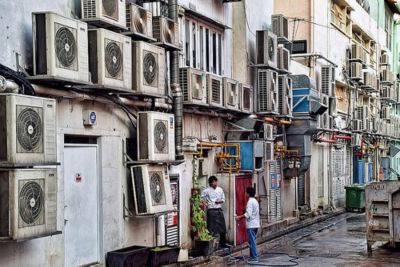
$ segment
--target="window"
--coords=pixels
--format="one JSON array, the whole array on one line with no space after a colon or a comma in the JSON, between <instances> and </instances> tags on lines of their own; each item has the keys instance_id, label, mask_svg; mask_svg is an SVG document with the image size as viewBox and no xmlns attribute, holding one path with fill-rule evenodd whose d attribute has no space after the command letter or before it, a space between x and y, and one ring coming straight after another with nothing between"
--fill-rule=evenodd
<instances>
[{"instance_id":1,"label":"window","mask_svg":"<svg viewBox=\"0 0 400 267\"><path fill-rule=\"evenodd\" d=\"M393 20L391 12L388 10L386 10L385 15L385 23L386 41L386 45L389 50L392 50L392 30Z\"/></svg>"},{"instance_id":2,"label":"window","mask_svg":"<svg viewBox=\"0 0 400 267\"><path fill-rule=\"evenodd\" d=\"M223 29L213 26L208 23L190 17L185 19L183 33L184 31L184 61L186 66L188 66L221 75L223 74Z\"/></svg>"},{"instance_id":3,"label":"window","mask_svg":"<svg viewBox=\"0 0 400 267\"><path fill-rule=\"evenodd\" d=\"M350 14L351 10L346 6L339 6L335 1L331 1L331 23L335 26L340 30L346 34L349 35L351 34L351 23Z\"/></svg>"}]
</instances>

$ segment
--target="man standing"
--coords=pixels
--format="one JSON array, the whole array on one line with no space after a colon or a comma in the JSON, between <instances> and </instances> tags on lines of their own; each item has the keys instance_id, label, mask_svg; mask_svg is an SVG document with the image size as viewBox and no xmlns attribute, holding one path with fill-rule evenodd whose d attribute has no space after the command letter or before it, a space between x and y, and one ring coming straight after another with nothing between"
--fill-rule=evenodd
<instances>
[{"instance_id":1,"label":"man standing","mask_svg":"<svg viewBox=\"0 0 400 267\"><path fill-rule=\"evenodd\" d=\"M201 196L204 200L207 207L207 227L210 233L215 236L219 234L220 241L219 239L219 244L221 248L226 248L226 226L222 208L222 205L225 201L225 196L222 188L218 187L218 179L214 176L210 176L208 180L210 186L202 192Z\"/></svg>"},{"instance_id":2,"label":"man standing","mask_svg":"<svg viewBox=\"0 0 400 267\"><path fill-rule=\"evenodd\" d=\"M248 236L248 240L250 253L250 257L248 260L249 264L258 262L257 246L256 239L257 232L260 227L259 208L259 204L255 197L255 189L252 187L248 187L246 190L247 195L249 198L246 206L246 210L244 214L236 217L237 222L238 221L243 218L246 218L246 225Z\"/></svg>"}]
</instances>

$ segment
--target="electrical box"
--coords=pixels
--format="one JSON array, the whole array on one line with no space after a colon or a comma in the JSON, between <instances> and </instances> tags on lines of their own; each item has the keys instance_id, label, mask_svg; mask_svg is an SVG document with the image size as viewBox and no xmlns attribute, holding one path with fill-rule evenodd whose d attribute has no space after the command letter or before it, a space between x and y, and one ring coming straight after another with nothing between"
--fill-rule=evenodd
<instances>
[{"instance_id":1,"label":"electrical box","mask_svg":"<svg viewBox=\"0 0 400 267\"><path fill-rule=\"evenodd\" d=\"M258 140L244 140L246 141L230 141L229 143L240 143L240 171L249 171L260 170L263 168L264 158L264 141ZM227 149L229 153L233 155L237 153L235 147L228 147Z\"/></svg>"}]
</instances>

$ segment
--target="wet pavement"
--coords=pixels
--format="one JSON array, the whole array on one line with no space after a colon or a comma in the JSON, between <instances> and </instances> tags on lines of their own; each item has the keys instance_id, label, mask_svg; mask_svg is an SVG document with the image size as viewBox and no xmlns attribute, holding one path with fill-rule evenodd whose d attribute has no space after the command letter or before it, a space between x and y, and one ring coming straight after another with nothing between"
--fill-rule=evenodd
<instances>
[{"instance_id":1,"label":"wet pavement","mask_svg":"<svg viewBox=\"0 0 400 267\"><path fill-rule=\"evenodd\" d=\"M383 244L376 243L373 247L372 257L367 255L365 214L346 213L299 230L260 246L260 264L254 264L250 266L319 266L325 267L332 266L362 266L366 267L391 266L400 266L400 250L394 250L384 247ZM236 261L232 258L228 266L249 266L242 261ZM244 249L243 253L246 257L249 249ZM237 256L241 256L240 252Z\"/></svg>"}]
</instances>

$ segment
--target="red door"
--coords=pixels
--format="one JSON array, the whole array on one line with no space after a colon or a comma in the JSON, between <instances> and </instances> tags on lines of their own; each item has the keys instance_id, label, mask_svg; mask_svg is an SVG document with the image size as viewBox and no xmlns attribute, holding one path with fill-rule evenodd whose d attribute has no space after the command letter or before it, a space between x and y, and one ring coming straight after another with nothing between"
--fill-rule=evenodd
<instances>
[{"instance_id":1,"label":"red door","mask_svg":"<svg viewBox=\"0 0 400 267\"><path fill-rule=\"evenodd\" d=\"M236 208L236 213L237 215L241 215L244 213L246 206L248 198L246 194L246 188L252 186L252 176L250 175L244 175L242 176L236 176L235 184L236 184L235 188ZM245 219L243 219L239 221L239 225L240 226L236 225L236 244L238 245L242 243L247 242L248 238L247 237L247 233L245 223Z\"/></svg>"}]
</instances>

